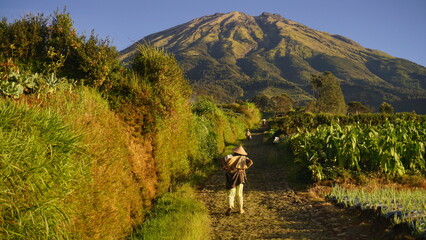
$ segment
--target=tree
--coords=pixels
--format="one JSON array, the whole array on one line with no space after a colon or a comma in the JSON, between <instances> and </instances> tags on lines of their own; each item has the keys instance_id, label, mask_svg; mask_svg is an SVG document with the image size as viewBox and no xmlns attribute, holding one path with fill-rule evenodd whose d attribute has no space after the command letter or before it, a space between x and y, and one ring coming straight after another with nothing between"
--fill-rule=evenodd
<instances>
[{"instance_id":1,"label":"tree","mask_svg":"<svg viewBox=\"0 0 426 240\"><path fill-rule=\"evenodd\" d=\"M369 113L371 112L371 108L368 106L356 101L353 101L348 103L348 113L352 114Z\"/></svg>"},{"instance_id":2,"label":"tree","mask_svg":"<svg viewBox=\"0 0 426 240\"><path fill-rule=\"evenodd\" d=\"M394 114L392 113L394 113L394 109L392 105L386 102L383 102L380 106L380 113Z\"/></svg>"},{"instance_id":3,"label":"tree","mask_svg":"<svg viewBox=\"0 0 426 240\"><path fill-rule=\"evenodd\" d=\"M328 71L321 74L316 74L312 75L311 82L312 87L316 94L316 105L317 112L320 112L336 114L346 114L347 108L342 90L341 89L340 84L338 80L332 73Z\"/></svg>"},{"instance_id":4,"label":"tree","mask_svg":"<svg viewBox=\"0 0 426 240\"><path fill-rule=\"evenodd\" d=\"M288 95L284 94L283 94L279 96L275 96L271 98L272 108L273 111L275 112L279 112L284 113L288 112L293 109L293 105L294 105L293 101Z\"/></svg>"},{"instance_id":5,"label":"tree","mask_svg":"<svg viewBox=\"0 0 426 240\"><path fill-rule=\"evenodd\" d=\"M111 47L109 39L103 40L99 39L93 32L87 39L84 35L78 35L70 15L64 11L60 12L56 11L51 15L46 18L43 14L35 15L29 14L12 23L7 23L5 19L0 24L0 64L3 65L8 62L13 62L19 68L19 72L26 72L43 74L49 77L66 77L69 79L84 79L84 84L105 89L111 87L112 83L119 78L119 73L123 70L118 58L118 53L115 47Z\"/></svg>"},{"instance_id":6,"label":"tree","mask_svg":"<svg viewBox=\"0 0 426 240\"><path fill-rule=\"evenodd\" d=\"M259 94L255 96L254 96L251 101L253 103L262 111L266 112L271 110L271 102L269 97L263 94Z\"/></svg>"}]
</instances>

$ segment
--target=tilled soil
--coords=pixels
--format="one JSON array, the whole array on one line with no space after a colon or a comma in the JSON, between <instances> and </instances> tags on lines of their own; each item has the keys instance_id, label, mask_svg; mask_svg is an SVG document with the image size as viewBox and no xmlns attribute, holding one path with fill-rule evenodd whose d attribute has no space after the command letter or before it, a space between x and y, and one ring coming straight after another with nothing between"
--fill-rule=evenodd
<instances>
[{"instance_id":1,"label":"tilled soil","mask_svg":"<svg viewBox=\"0 0 426 240\"><path fill-rule=\"evenodd\" d=\"M211 239L383 239L383 232L367 220L344 209L338 208L323 199L316 197L308 191L294 191L285 179L285 167L270 164L270 159L277 153L274 146L262 143L263 133L253 133L253 140L245 142L244 147L255 164L247 170L248 182L244 187L244 214L234 212L229 216L224 215L227 208L224 171L219 171L212 175L198 190L198 195L205 203L210 213L212 228Z\"/></svg>"}]
</instances>

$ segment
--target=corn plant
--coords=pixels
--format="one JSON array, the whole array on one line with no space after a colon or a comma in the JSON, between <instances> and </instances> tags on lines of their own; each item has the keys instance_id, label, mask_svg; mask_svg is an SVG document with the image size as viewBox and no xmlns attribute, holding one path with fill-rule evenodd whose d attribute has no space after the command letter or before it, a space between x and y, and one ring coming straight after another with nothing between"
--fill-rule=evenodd
<instances>
[{"instance_id":1,"label":"corn plant","mask_svg":"<svg viewBox=\"0 0 426 240\"><path fill-rule=\"evenodd\" d=\"M394 123L387 122L381 126L376 126L357 124L346 125L342 127L337 123L333 123L329 126L321 125L311 132L304 132L293 135L289 140L291 146L294 154L299 161L308 166L311 172L313 180L319 181L331 177L330 174L339 169L344 169L356 172L363 171L378 171L390 176L401 176L408 172L420 174L426 170L425 159L426 124L413 121L397 121Z\"/></svg>"}]
</instances>

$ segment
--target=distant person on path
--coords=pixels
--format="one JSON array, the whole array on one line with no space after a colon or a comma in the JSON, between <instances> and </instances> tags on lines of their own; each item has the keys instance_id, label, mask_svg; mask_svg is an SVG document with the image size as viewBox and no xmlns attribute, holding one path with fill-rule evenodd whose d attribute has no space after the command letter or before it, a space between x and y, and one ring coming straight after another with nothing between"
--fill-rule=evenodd
<instances>
[{"instance_id":1,"label":"distant person on path","mask_svg":"<svg viewBox=\"0 0 426 240\"><path fill-rule=\"evenodd\" d=\"M262 127L266 127L267 121L266 119L262 119Z\"/></svg>"},{"instance_id":2,"label":"distant person on path","mask_svg":"<svg viewBox=\"0 0 426 240\"><path fill-rule=\"evenodd\" d=\"M247 139L247 140L251 140L252 138L252 137L251 133L249 129L248 128L245 135Z\"/></svg>"},{"instance_id":3,"label":"distant person on path","mask_svg":"<svg viewBox=\"0 0 426 240\"><path fill-rule=\"evenodd\" d=\"M229 216L234 208L234 200L236 195L237 204L239 208L239 213L244 213L243 206L243 187L247 180L247 178L245 170L253 165L253 161L247 157L247 153L242 146L240 146L232 150L233 154L227 155L222 161L222 166L226 173L226 178L227 200L228 207L225 215Z\"/></svg>"},{"instance_id":4,"label":"distant person on path","mask_svg":"<svg viewBox=\"0 0 426 240\"><path fill-rule=\"evenodd\" d=\"M279 143L280 139L278 136L276 136L273 141L274 145L275 144Z\"/></svg>"}]
</instances>

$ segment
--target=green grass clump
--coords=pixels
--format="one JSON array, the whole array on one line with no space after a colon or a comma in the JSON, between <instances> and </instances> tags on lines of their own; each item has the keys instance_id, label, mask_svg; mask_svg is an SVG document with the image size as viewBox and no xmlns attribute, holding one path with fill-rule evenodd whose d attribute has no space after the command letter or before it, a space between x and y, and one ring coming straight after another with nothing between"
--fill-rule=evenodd
<instances>
[{"instance_id":1,"label":"green grass clump","mask_svg":"<svg viewBox=\"0 0 426 240\"><path fill-rule=\"evenodd\" d=\"M190 186L185 185L172 192L167 193L157 200L155 207L150 212L147 219L141 227L131 236L131 240L135 240L142 239L146 240L151 239L174 239L179 240L208 239L210 222L206 208L200 201L196 199L194 191Z\"/></svg>"},{"instance_id":2,"label":"green grass clump","mask_svg":"<svg viewBox=\"0 0 426 240\"><path fill-rule=\"evenodd\" d=\"M71 220L74 210L69 207L69 196L81 186L86 181L84 167L86 158L81 154L80 139L57 115L50 111L34 109L24 106L16 105L8 101L0 101L0 197L1 201L0 210L1 239L59 239L71 237L70 230Z\"/></svg>"}]
</instances>

